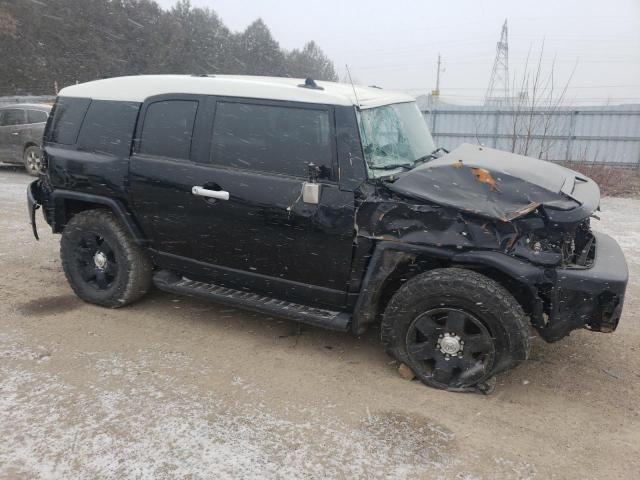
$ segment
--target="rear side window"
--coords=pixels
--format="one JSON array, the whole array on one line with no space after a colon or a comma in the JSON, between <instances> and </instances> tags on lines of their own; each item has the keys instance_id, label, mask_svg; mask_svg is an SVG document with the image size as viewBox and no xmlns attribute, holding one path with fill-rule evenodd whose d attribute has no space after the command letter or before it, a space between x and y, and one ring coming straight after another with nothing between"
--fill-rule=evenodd
<instances>
[{"instance_id":1,"label":"rear side window","mask_svg":"<svg viewBox=\"0 0 640 480\"><path fill-rule=\"evenodd\" d=\"M194 124L198 105L198 101L180 100L158 101L149 105L146 112L140 139L139 153L142 154L180 159L189 159Z\"/></svg>"},{"instance_id":2,"label":"rear side window","mask_svg":"<svg viewBox=\"0 0 640 480\"><path fill-rule=\"evenodd\" d=\"M303 177L308 176L308 165L312 163L320 167L326 172L330 172L332 163L332 151L329 115L328 110L285 107L231 102L218 102L215 115L212 146L212 160L215 164L244 169L261 171Z\"/></svg>"},{"instance_id":3,"label":"rear side window","mask_svg":"<svg viewBox=\"0 0 640 480\"><path fill-rule=\"evenodd\" d=\"M92 100L84 119L78 138L78 148L85 151L104 153L124 157L129 156L130 148L139 108L139 103L127 102Z\"/></svg>"},{"instance_id":4,"label":"rear side window","mask_svg":"<svg viewBox=\"0 0 640 480\"><path fill-rule=\"evenodd\" d=\"M76 143L81 124L91 100L82 98L59 97L54 108L53 119L47 127L47 132L45 135L46 140L53 143L68 145L72 145Z\"/></svg>"},{"instance_id":5,"label":"rear side window","mask_svg":"<svg viewBox=\"0 0 640 480\"><path fill-rule=\"evenodd\" d=\"M0 118L1 126L12 126L25 124L26 120L25 111L21 109L6 109L2 111L2 117Z\"/></svg>"},{"instance_id":6,"label":"rear side window","mask_svg":"<svg viewBox=\"0 0 640 480\"><path fill-rule=\"evenodd\" d=\"M35 110L27 110L27 123L31 124L44 123L47 121L48 116L47 112L43 111Z\"/></svg>"}]
</instances>

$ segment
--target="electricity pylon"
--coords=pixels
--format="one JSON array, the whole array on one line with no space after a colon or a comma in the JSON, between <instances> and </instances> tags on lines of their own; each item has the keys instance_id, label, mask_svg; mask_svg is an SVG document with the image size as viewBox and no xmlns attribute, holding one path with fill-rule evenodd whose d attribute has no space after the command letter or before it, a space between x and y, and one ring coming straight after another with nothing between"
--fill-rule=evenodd
<instances>
[{"instance_id":1,"label":"electricity pylon","mask_svg":"<svg viewBox=\"0 0 640 480\"><path fill-rule=\"evenodd\" d=\"M508 29L506 18L502 28L500 39L496 46L496 54L490 79L488 88L486 92L484 101L485 105L494 104L502 104L507 102L509 98L509 83L508 50Z\"/></svg>"}]
</instances>

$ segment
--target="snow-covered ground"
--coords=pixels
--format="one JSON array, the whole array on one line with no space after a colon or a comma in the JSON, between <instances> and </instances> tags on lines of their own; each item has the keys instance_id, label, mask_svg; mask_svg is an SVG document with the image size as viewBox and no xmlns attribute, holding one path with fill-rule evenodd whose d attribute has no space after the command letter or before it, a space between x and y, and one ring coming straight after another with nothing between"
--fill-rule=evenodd
<instances>
[{"instance_id":1,"label":"snow-covered ground","mask_svg":"<svg viewBox=\"0 0 640 480\"><path fill-rule=\"evenodd\" d=\"M37 244L30 235L24 195L29 178L17 170L0 168L0 455L0 478L84 479L265 478L423 478L436 479L633 478L640 469L640 334L635 307L638 290L634 274L639 269L640 200L603 199L602 220L593 226L616 237L625 250L632 272L626 314L620 329L610 336L579 331L555 345L536 341L531 361L500 377L496 393L488 397L440 392L400 379L374 332L362 339L306 327L299 336L295 324L208 303L154 292L135 306L109 311L81 303L66 286L57 255L57 241L40 222L42 240Z\"/></svg>"}]
</instances>

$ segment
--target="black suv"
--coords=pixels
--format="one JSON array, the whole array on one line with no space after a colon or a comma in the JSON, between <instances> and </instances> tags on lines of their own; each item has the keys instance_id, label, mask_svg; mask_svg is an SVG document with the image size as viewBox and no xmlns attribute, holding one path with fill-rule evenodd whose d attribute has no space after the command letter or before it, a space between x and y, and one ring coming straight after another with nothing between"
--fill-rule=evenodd
<instances>
[{"instance_id":1,"label":"black suv","mask_svg":"<svg viewBox=\"0 0 640 480\"><path fill-rule=\"evenodd\" d=\"M142 297L154 283L161 290L206 298L331 329L359 334L378 323L386 350L430 386L452 390L484 389L492 376L525 360L530 352L530 324L550 343L579 328L611 333L620 319L628 274L623 252L612 238L590 230L590 218L599 206L599 189L593 181L561 166L479 146L463 145L451 152L436 148L414 98L375 88L282 78L219 76L141 76L101 80L62 89L45 129L42 176L27 189L30 215L36 239L35 211L40 205L54 233L61 233L61 258L67 280L78 296L88 302L112 308L124 306Z\"/></svg>"}]
</instances>

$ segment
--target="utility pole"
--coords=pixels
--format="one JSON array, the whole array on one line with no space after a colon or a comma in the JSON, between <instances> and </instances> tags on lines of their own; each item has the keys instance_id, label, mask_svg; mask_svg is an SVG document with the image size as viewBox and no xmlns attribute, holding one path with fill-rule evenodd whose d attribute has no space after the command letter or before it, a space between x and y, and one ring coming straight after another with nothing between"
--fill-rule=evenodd
<instances>
[{"instance_id":1,"label":"utility pole","mask_svg":"<svg viewBox=\"0 0 640 480\"><path fill-rule=\"evenodd\" d=\"M496 54L490 79L488 88L486 92L484 101L485 105L493 105L506 103L509 98L509 84L508 51L508 33L507 20L506 18L502 27L500 40L496 45Z\"/></svg>"},{"instance_id":2,"label":"utility pole","mask_svg":"<svg viewBox=\"0 0 640 480\"><path fill-rule=\"evenodd\" d=\"M433 89L431 95L434 96L438 97L440 94L440 83L441 63L441 56L442 55L438 54L437 69L437 74L436 87L434 91Z\"/></svg>"}]
</instances>

